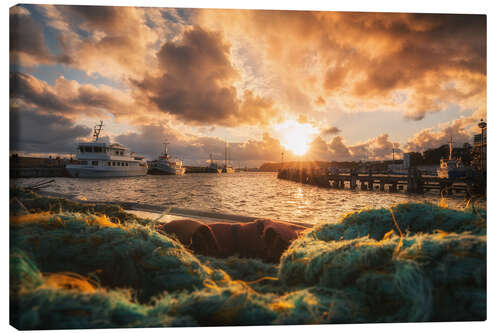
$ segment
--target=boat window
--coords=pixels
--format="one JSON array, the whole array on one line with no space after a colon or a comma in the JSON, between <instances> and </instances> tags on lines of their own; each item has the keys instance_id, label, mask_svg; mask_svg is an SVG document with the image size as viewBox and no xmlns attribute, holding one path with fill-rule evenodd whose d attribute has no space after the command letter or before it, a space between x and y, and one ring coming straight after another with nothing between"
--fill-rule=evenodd
<instances>
[{"instance_id":1,"label":"boat window","mask_svg":"<svg viewBox=\"0 0 500 333\"><path fill-rule=\"evenodd\" d=\"M102 147L96 147L98 146L94 147L94 152L100 153L101 151L102 153Z\"/></svg>"},{"instance_id":2,"label":"boat window","mask_svg":"<svg viewBox=\"0 0 500 333\"><path fill-rule=\"evenodd\" d=\"M123 151L120 151L120 155L124 156L123 155Z\"/></svg>"},{"instance_id":3,"label":"boat window","mask_svg":"<svg viewBox=\"0 0 500 333\"><path fill-rule=\"evenodd\" d=\"M115 150L115 154L118 155L119 155L119 151L117 150Z\"/></svg>"},{"instance_id":4,"label":"boat window","mask_svg":"<svg viewBox=\"0 0 500 333\"><path fill-rule=\"evenodd\" d=\"M88 161L80 161L80 164L83 165L87 165L88 163Z\"/></svg>"},{"instance_id":5,"label":"boat window","mask_svg":"<svg viewBox=\"0 0 500 333\"><path fill-rule=\"evenodd\" d=\"M128 162L124 163L127 165L125 166L128 166Z\"/></svg>"},{"instance_id":6,"label":"boat window","mask_svg":"<svg viewBox=\"0 0 500 333\"><path fill-rule=\"evenodd\" d=\"M115 166L115 162L112 162L112 165Z\"/></svg>"},{"instance_id":7,"label":"boat window","mask_svg":"<svg viewBox=\"0 0 500 333\"><path fill-rule=\"evenodd\" d=\"M84 149L85 152L92 152L92 147L90 146L85 146Z\"/></svg>"},{"instance_id":8,"label":"boat window","mask_svg":"<svg viewBox=\"0 0 500 333\"><path fill-rule=\"evenodd\" d=\"M84 151L84 147L83 146L79 146L79 151L83 153Z\"/></svg>"},{"instance_id":9,"label":"boat window","mask_svg":"<svg viewBox=\"0 0 500 333\"><path fill-rule=\"evenodd\" d=\"M110 166L111 166L111 162L107 162L107 165Z\"/></svg>"},{"instance_id":10,"label":"boat window","mask_svg":"<svg viewBox=\"0 0 500 333\"><path fill-rule=\"evenodd\" d=\"M92 165L95 166L99 165L98 164L98 161L92 161Z\"/></svg>"}]
</instances>

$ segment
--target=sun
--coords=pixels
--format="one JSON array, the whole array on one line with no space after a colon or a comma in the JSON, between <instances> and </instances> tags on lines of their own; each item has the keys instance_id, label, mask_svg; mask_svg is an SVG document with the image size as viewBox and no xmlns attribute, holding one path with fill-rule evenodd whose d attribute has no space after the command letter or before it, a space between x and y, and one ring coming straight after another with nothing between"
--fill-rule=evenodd
<instances>
[{"instance_id":1,"label":"sun","mask_svg":"<svg viewBox=\"0 0 500 333\"><path fill-rule=\"evenodd\" d=\"M280 140L281 145L294 154L300 156L304 155L309 149L310 142L312 141L314 135L318 133L318 130L308 123L299 123L293 120L289 120L274 126Z\"/></svg>"}]
</instances>

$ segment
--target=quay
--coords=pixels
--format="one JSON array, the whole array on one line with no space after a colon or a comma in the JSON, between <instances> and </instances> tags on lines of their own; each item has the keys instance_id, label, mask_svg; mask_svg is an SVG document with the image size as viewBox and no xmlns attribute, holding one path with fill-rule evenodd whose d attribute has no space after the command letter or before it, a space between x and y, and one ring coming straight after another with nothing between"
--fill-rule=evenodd
<instances>
[{"instance_id":1,"label":"quay","mask_svg":"<svg viewBox=\"0 0 500 333\"><path fill-rule=\"evenodd\" d=\"M10 178L33 178L56 177L70 177L70 176L66 169L66 165L79 163L71 158L51 157L40 157L20 156L17 154L12 154L10 157ZM184 166L186 169L186 173L209 173L214 172L205 166Z\"/></svg>"},{"instance_id":2,"label":"quay","mask_svg":"<svg viewBox=\"0 0 500 333\"><path fill-rule=\"evenodd\" d=\"M453 179L440 178L436 176L423 175L417 168L411 168L407 175L376 173L360 173L354 169L347 173L332 173L328 169L320 168L290 168L279 170L277 178L325 188L360 190L365 191L387 191L392 192L405 191L409 193L423 193L426 191L437 190L442 194L451 194L459 192L464 192L470 195L473 193L485 193L485 186L486 182L484 178L476 174L472 174L468 177Z\"/></svg>"}]
</instances>

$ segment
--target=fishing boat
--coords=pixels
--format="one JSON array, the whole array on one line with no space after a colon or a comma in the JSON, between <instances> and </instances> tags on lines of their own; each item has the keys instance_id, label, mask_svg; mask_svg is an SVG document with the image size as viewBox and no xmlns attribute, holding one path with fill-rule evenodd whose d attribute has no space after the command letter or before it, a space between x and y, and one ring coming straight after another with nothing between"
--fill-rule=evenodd
<instances>
[{"instance_id":1,"label":"fishing boat","mask_svg":"<svg viewBox=\"0 0 500 333\"><path fill-rule=\"evenodd\" d=\"M170 155L168 153L168 142L164 142L164 152L159 155L158 159L151 162L149 166L148 173L158 175L184 175L186 170L183 166L183 162L178 160L172 160Z\"/></svg>"},{"instance_id":2,"label":"fishing boat","mask_svg":"<svg viewBox=\"0 0 500 333\"><path fill-rule=\"evenodd\" d=\"M206 170L207 170L208 173L216 173L220 174L222 172L222 168L218 167L217 163L214 162L212 154L210 154L210 163Z\"/></svg>"},{"instance_id":3,"label":"fishing boat","mask_svg":"<svg viewBox=\"0 0 500 333\"><path fill-rule=\"evenodd\" d=\"M136 155L134 152L129 152L128 148L118 143L109 144L98 141L103 125L102 121L94 127L94 141L90 142L80 142L77 149L76 158L71 164L66 165L66 169L70 176L77 178L98 178L119 177L142 176L146 175L148 167L144 157Z\"/></svg>"},{"instance_id":4,"label":"fishing boat","mask_svg":"<svg viewBox=\"0 0 500 333\"><path fill-rule=\"evenodd\" d=\"M439 178L445 178L452 179L457 178L466 177L469 172L471 168L465 167L460 159L453 159L452 157L453 145L452 147L453 142L450 138L449 147L449 155L448 159L442 158L440 161L440 167L436 171Z\"/></svg>"}]
</instances>

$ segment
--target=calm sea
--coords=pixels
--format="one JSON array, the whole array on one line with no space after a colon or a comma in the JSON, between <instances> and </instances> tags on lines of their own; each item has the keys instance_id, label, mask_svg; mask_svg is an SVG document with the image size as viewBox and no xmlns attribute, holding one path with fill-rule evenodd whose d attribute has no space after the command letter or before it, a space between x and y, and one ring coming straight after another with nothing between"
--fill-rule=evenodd
<instances>
[{"instance_id":1,"label":"calm sea","mask_svg":"<svg viewBox=\"0 0 500 333\"><path fill-rule=\"evenodd\" d=\"M159 205L163 205L224 213L273 218L287 221L319 223L336 221L346 213L369 207L389 207L398 203L413 202L428 202L439 203L441 198L437 192L423 195L410 195L403 193L394 193L325 189L278 179L276 173L239 172L232 174L187 174L183 176L153 176L107 179L90 179L58 178L44 190L83 197L89 200L106 201L131 201ZM463 208L465 204L463 197L457 196L446 200L450 208ZM10 182L20 184L34 184L42 179L17 179ZM485 201L476 202L476 206L485 207Z\"/></svg>"}]
</instances>

